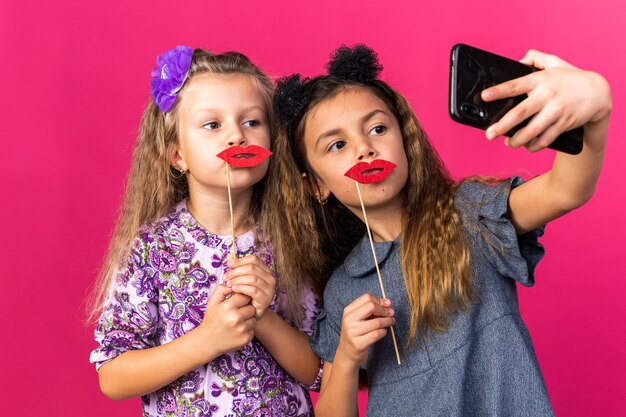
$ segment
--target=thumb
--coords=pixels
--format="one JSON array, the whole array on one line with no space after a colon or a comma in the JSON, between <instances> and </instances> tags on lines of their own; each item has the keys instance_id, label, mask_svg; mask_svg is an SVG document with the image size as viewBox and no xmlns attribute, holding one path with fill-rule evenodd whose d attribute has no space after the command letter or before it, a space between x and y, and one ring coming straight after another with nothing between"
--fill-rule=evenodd
<instances>
[{"instance_id":1,"label":"thumb","mask_svg":"<svg viewBox=\"0 0 626 417\"><path fill-rule=\"evenodd\" d=\"M216 305L222 303L226 299L228 295L234 291L229 287L225 285L221 284L216 287L214 291L211 295L208 301L207 305Z\"/></svg>"}]
</instances>

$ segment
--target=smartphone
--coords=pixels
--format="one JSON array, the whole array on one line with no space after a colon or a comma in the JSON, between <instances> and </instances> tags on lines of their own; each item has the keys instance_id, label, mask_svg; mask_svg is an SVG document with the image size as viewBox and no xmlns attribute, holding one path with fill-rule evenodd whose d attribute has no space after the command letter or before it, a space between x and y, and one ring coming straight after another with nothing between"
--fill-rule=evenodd
<instances>
[{"instance_id":1,"label":"smartphone","mask_svg":"<svg viewBox=\"0 0 626 417\"><path fill-rule=\"evenodd\" d=\"M524 95L485 103L480 97L482 90L509 80L527 75L540 70L534 67L464 44L456 44L451 51L449 111L451 118L457 122L485 130L528 96ZM555 139L549 147L556 150L570 154L577 154L581 152L583 145L583 129L580 127L563 133ZM505 136L512 136L529 122L531 117L507 132Z\"/></svg>"}]
</instances>

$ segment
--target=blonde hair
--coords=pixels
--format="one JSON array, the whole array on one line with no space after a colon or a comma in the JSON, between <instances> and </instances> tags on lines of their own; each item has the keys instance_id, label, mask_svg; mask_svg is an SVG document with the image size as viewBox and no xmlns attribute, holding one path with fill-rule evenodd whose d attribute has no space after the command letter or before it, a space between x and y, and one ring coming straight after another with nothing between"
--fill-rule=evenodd
<instances>
[{"instance_id":1,"label":"blonde hair","mask_svg":"<svg viewBox=\"0 0 626 417\"><path fill-rule=\"evenodd\" d=\"M268 174L271 187L264 202L264 211L267 229L273 232L276 257L280 270L298 276L299 280L317 283L317 289L322 288L332 272L344 259L364 233L364 225L333 196L323 207L316 201L301 176L302 172L314 177L315 173L308 164L304 147L305 120L307 112L347 88L363 88L383 100L394 114L400 125L409 166L409 177L403 191L406 195L401 234L401 264L411 309L411 324L407 345L411 344L420 328L446 331L452 313L468 308L475 295L472 284L469 245L453 200L458 185L454 183L420 125L407 100L385 83L378 80L365 84L350 81L332 76L319 76L311 81L311 92L306 106L299 118L291 124L291 132L283 125L277 136L273 170ZM282 186L275 186L279 180Z\"/></svg>"},{"instance_id":2,"label":"blonde hair","mask_svg":"<svg viewBox=\"0 0 626 417\"><path fill-rule=\"evenodd\" d=\"M172 210L177 203L189 196L186 178L171 166L171 158L174 154L178 143L178 110L180 99L177 98L171 110L164 114L151 98L141 119L137 141L133 155L131 167L119 215L103 266L96 281L88 307L88 319L91 323L99 317L109 292L115 272L127 259L130 247L141 226L157 220ZM190 79L199 74L241 74L249 76L263 96L269 115L270 137L274 136L275 126L271 104L274 88L273 81L244 55L237 52L228 52L217 55L202 49L195 49L188 75L183 88ZM254 185L253 195L248 216L255 221L260 215L261 206L260 202L265 180Z\"/></svg>"}]
</instances>

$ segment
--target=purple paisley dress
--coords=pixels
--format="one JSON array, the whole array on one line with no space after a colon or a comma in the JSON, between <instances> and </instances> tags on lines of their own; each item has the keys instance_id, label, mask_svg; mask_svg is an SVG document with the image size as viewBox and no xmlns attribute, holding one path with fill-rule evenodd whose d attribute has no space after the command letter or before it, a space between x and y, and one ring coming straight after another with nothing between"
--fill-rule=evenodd
<instances>
[{"instance_id":1,"label":"purple paisley dress","mask_svg":"<svg viewBox=\"0 0 626 417\"><path fill-rule=\"evenodd\" d=\"M129 350L149 348L167 343L190 331L201 323L207 301L227 270L226 257L231 247L231 237L211 234L196 222L182 200L172 212L154 224L143 227L133 245L131 255L125 267L119 270L104 311L95 330L95 338L99 345L91 354L90 361L98 367ZM313 410L307 389L319 389L321 368L314 386L303 386L288 375L256 338L242 348L217 357L204 366L198 367L157 391L142 397L143 415L151 417L164 416L205 417L272 416L313 416ZM238 257L254 253L269 266L275 276L274 258L270 248L257 241L258 230L252 230L236 238ZM302 295L303 321L297 328L310 335L320 307L318 298L307 288ZM269 308L284 317L279 309L285 300L281 296L275 296Z\"/></svg>"}]
</instances>

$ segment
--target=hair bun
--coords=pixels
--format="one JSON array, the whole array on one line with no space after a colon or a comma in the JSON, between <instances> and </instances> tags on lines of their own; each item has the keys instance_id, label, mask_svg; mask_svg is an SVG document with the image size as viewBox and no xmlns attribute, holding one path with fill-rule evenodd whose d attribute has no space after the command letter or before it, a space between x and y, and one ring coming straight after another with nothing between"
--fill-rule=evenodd
<instances>
[{"instance_id":1,"label":"hair bun","mask_svg":"<svg viewBox=\"0 0 626 417\"><path fill-rule=\"evenodd\" d=\"M353 80L361 83L376 79L384 67L378 61L378 56L376 52L364 44L358 44L353 47L342 46L335 50L331 55L331 59L327 65L328 75L335 76L344 79Z\"/></svg>"},{"instance_id":2,"label":"hair bun","mask_svg":"<svg viewBox=\"0 0 626 417\"><path fill-rule=\"evenodd\" d=\"M308 100L310 92L310 87L308 78L302 79L300 74L293 74L293 75L281 78L277 80L273 103L274 110L281 123L288 125L302 112Z\"/></svg>"}]
</instances>

